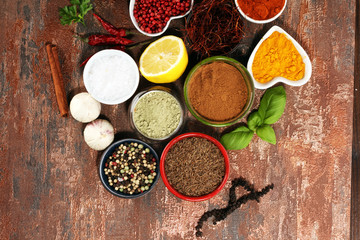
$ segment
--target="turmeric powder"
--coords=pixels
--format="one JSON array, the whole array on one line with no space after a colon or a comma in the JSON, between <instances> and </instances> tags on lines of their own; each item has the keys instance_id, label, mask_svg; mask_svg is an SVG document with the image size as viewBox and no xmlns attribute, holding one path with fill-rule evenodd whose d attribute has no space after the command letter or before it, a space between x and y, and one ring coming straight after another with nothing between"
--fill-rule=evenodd
<instances>
[{"instance_id":1,"label":"turmeric powder","mask_svg":"<svg viewBox=\"0 0 360 240\"><path fill-rule=\"evenodd\" d=\"M252 70L255 80L261 83L265 83L270 81L274 78L280 76L290 80L296 81L301 79L304 77L305 69L305 65L301 56L291 41L282 33L276 31L270 35L270 37L263 42L256 53L254 59L252 66Z\"/></svg>"}]
</instances>

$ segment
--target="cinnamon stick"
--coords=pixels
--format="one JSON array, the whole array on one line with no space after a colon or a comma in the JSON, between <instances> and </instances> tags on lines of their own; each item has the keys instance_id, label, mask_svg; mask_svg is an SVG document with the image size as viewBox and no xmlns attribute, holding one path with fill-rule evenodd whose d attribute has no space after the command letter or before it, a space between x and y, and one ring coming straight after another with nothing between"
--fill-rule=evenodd
<instances>
[{"instance_id":1,"label":"cinnamon stick","mask_svg":"<svg viewBox=\"0 0 360 240\"><path fill-rule=\"evenodd\" d=\"M69 111L64 85L63 78L61 72L59 60L56 46L52 46L51 44L47 44L46 47L49 62L52 76L55 89L55 92L57 101L61 116L64 117L68 115L68 111Z\"/></svg>"}]
</instances>

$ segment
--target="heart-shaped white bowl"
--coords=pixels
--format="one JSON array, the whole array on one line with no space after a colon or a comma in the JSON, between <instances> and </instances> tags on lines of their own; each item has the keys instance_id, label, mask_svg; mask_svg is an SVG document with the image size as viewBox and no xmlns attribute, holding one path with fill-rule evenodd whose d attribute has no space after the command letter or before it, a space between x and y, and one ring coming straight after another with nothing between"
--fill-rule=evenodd
<instances>
[{"instance_id":1,"label":"heart-shaped white bowl","mask_svg":"<svg viewBox=\"0 0 360 240\"><path fill-rule=\"evenodd\" d=\"M312 65L309 57L305 51L298 42L294 39L286 32L278 26L273 26L263 37L256 46L251 55L248 61L247 65L247 69L251 76L253 80L255 88L260 89L266 89L270 87L279 82L282 82L288 85L295 86L299 86L303 85L309 81L312 73ZM292 42L297 50L301 56L305 65L305 73L303 78L297 81L289 80L283 77L275 77L270 81L265 83L261 83L255 80L252 70L252 66L256 52L257 52L261 44L275 31L285 34L288 39Z\"/></svg>"},{"instance_id":2,"label":"heart-shaped white bowl","mask_svg":"<svg viewBox=\"0 0 360 240\"><path fill-rule=\"evenodd\" d=\"M150 37L154 37L162 35L168 28L170 24L170 22L174 19L178 19L183 17L189 14L192 9L194 1L195 0L191 0L191 4L189 9L184 15L172 16L166 24L166 25L161 32L155 33L148 33L140 29L140 28L135 18L133 13L134 11L135 0L130 0L129 9L129 14L132 22L136 29L141 33L145 35Z\"/></svg>"}]
</instances>

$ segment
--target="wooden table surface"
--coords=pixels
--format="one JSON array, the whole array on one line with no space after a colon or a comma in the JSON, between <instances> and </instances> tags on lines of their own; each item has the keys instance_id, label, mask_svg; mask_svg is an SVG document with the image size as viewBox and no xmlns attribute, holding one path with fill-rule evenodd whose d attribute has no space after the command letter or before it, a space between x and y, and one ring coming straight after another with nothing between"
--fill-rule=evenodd
<instances>
[{"instance_id":1,"label":"wooden table surface","mask_svg":"<svg viewBox=\"0 0 360 240\"><path fill-rule=\"evenodd\" d=\"M231 55L245 65L251 52L264 33L274 24L282 27L301 44L310 57L313 68L311 80L305 85L300 87L285 86L287 94L287 103L284 115L274 126L278 141L277 145L271 145L256 137L246 149L229 152L231 169L228 184L217 196L207 201L197 203L180 200L168 191L160 179L154 190L142 198L131 200L122 199L112 195L102 186L98 174L100 153L90 149L83 140L82 132L85 125L76 121L72 117L62 118L59 113L45 47L46 42L51 42L58 47L68 101L75 94L85 90L79 65L85 58L104 48L88 46L72 36L76 33L86 35L103 32L102 28L90 14L86 17L86 27L81 25L61 26L58 17L58 8L66 5L69 1L51 0L3 0L0 6L0 109L0 239L195 239L195 227L199 218L205 211L226 206L231 180L240 176L246 178L259 189L270 183L274 184L274 189L262 198L260 202L249 202L216 225L206 222L203 229L205 239L350 239L360 239L358 227L359 217L359 176L355 174L357 181L351 195L353 115L354 95L354 66L359 63L355 56L359 51L356 35L356 7L360 6L355 0L337 1L288 1L287 6L281 17L273 23L257 25L245 21L246 35L235 53ZM128 0L94 0L95 11L117 26L129 28L135 31L128 14ZM110 120L117 134L116 140L133 135L127 115L128 102L118 105L102 105L102 117ZM185 131L197 131L209 134L219 139L225 128L215 129L197 123L188 113ZM182 20L175 20L167 34L181 35ZM142 49L138 48L128 52L138 62ZM183 76L177 83L166 85L180 90L184 80ZM152 85L142 77L139 90ZM255 109L264 91L256 90ZM192 54L187 71L199 60ZM133 39L139 41L149 39L137 34ZM353 160L359 174L359 164L357 155ZM163 143L155 145L159 154L162 150Z\"/></svg>"}]
</instances>

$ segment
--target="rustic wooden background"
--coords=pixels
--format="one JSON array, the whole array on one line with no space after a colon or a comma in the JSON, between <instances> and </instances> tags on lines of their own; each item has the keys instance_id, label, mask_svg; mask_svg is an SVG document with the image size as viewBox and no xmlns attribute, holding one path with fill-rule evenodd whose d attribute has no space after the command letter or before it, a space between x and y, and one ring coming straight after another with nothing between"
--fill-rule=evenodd
<instances>
[{"instance_id":1,"label":"rustic wooden background","mask_svg":"<svg viewBox=\"0 0 360 240\"><path fill-rule=\"evenodd\" d=\"M223 221L215 226L208 222L204 227L204 239L350 239L360 239L359 226L359 175L359 107L353 99L359 100L359 0L333 1L289 1L283 15L273 23L262 25L246 23L246 36L232 56L245 64L252 50L263 34L273 25L280 26L293 36L304 48L312 59L313 73L310 82L301 87L285 86L288 98L285 114L274 126L278 141L277 145L273 146L262 141L257 136L245 150L230 151L231 172L228 184L217 196L208 201L197 203L182 201L171 194L160 180L154 190L142 198L131 200L118 198L107 192L101 184L97 172L100 153L89 149L83 139L82 133L84 125L71 118L61 118L59 114L45 49L45 43L50 42L58 46L68 99L77 93L85 90L82 80L82 69L78 66L84 59L103 48L88 46L73 37L75 33L86 35L103 32L102 27L89 14L86 19L86 25L61 26L58 19L58 8L66 5L69 1L51 0L4 0L0 6L0 109L0 128L0 239L195 239L195 224L204 211L225 206L228 200L228 192L231 179L242 176L254 183L256 188L261 188L270 183L275 183L275 189L261 199L260 203L250 202L240 208ZM94 0L96 12L116 25L133 29L128 13L128 0ZM114 106L103 105L102 117L109 119L115 127L118 139L134 135L127 117L127 103ZM202 125L189 116L184 131L200 131L218 138L225 129L213 129ZM172 22L169 34L182 35L183 19ZM137 62L143 49L134 49L130 53ZM167 86L180 90L184 78ZM189 70L199 59L190 54ZM257 90L254 109L264 91ZM139 90L151 84L142 78ZM137 35L132 38L137 41L146 40L145 36ZM160 143L155 145L160 154L164 143Z\"/></svg>"},{"instance_id":2,"label":"rustic wooden background","mask_svg":"<svg viewBox=\"0 0 360 240\"><path fill-rule=\"evenodd\" d=\"M351 239L360 239L360 174L360 108L359 104L360 98L360 40L360 1L356 0L356 8L355 47L355 57L354 90L354 97L353 120L353 142L352 165L352 175L351 216L351 227L350 229Z\"/></svg>"}]
</instances>

